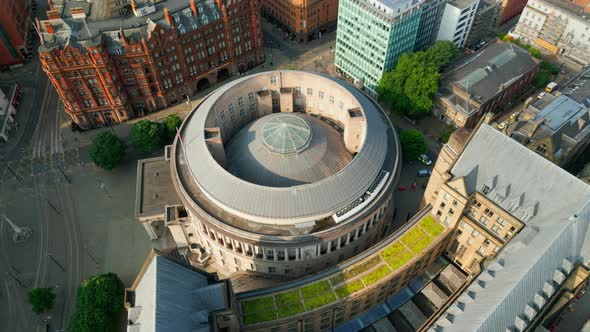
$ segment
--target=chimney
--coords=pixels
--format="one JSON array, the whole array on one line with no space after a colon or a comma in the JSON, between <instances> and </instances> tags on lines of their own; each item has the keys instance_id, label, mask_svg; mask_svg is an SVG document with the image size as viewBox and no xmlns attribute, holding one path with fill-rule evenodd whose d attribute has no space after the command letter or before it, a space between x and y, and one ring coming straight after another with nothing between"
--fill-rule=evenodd
<instances>
[{"instance_id":1,"label":"chimney","mask_svg":"<svg viewBox=\"0 0 590 332\"><path fill-rule=\"evenodd\" d=\"M168 9L168 8L165 7L164 10L164 15L166 20L172 29L174 26L172 18Z\"/></svg>"},{"instance_id":2,"label":"chimney","mask_svg":"<svg viewBox=\"0 0 590 332\"><path fill-rule=\"evenodd\" d=\"M199 16L198 10L196 4L195 0L190 0L190 6L194 16Z\"/></svg>"},{"instance_id":3,"label":"chimney","mask_svg":"<svg viewBox=\"0 0 590 332\"><path fill-rule=\"evenodd\" d=\"M134 0L131 0L131 7L133 12L135 16L138 16L137 7L137 6Z\"/></svg>"},{"instance_id":4,"label":"chimney","mask_svg":"<svg viewBox=\"0 0 590 332\"><path fill-rule=\"evenodd\" d=\"M48 20L60 19L61 17L60 13L58 9L54 9L56 10L51 10L47 11L47 16Z\"/></svg>"},{"instance_id":5,"label":"chimney","mask_svg":"<svg viewBox=\"0 0 590 332\"><path fill-rule=\"evenodd\" d=\"M55 31L53 27L50 22L46 21L43 22L44 26L44 27L48 34L55 34Z\"/></svg>"}]
</instances>

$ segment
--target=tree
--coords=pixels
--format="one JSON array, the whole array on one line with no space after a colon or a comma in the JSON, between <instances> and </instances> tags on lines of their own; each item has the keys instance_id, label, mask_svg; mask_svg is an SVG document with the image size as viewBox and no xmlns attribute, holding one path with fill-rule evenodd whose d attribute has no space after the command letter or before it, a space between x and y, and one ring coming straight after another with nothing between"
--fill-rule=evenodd
<instances>
[{"instance_id":1,"label":"tree","mask_svg":"<svg viewBox=\"0 0 590 332\"><path fill-rule=\"evenodd\" d=\"M97 135L94 139L91 148L90 155L95 164L100 167L107 170L111 170L121 162L125 156L127 147L124 141L110 132L104 132Z\"/></svg>"},{"instance_id":2,"label":"tree","mask_svg":"<svg viewBox=\"0 0 590 332\"><path fill-rule=\"evenodd\" d=\"M450 41L437 41L434 45L430 47L425 51L426 57L431 65L435 66L439 72L446 67L459 53L459 49Z\"/></svg>"},{"instance_id":3,"label":"tree","mask_svg":"<svg viewBox=\"0 0 590 332\"><path fill-rule=\"evenodd\" d=\"M424 139L423 135L417 130L410 130L402 131L399 136L403 154L404 158L408 158L409 160L413 160L417 159L419 155L427 152L427 146Z\"/></svg>"},{"instance_id":4,"label":"tree","mask_svg":"<svg viewBox=\"0 0 590 332\"><path fill-rule=\"evenodd\" d=\"M165 144L166 134L164 127L161 123L154 122L147 120L141 120L134 124L130 133L131 142L137 150L143 153L150 153L158 150Z\"/></svg>"},{"instance_id":5,"label":"tree","mask_svg":"<svg viewBox=\"0 0 590 332\"><path fill-rule=\"evenodd\" d=\"M28 302L32 305L32 309L34 313L39 314L43 313L49 310L53 307L55 298L55 294L51 288L33 288L28 291Z\"/></svg>"},{"instance_id":6,"label":"tree","mask_svg":"<svg viewBox=\"0 0 590 332\"><path fill-rule=\"evenodd\" d=\"M166 129L168 142L174 141L173 140L176 135L177 128L179 128L182 123L182 119L177 115L169 115L164 121L163 123Z\"/></svg>"},{"instance_id":7,"label":"tree","mask_svg":"<svg viewBox=\"0 0 590 332\"><path fill-rule=\"evenodd\" d=\"M451 62L451 61L458 53L458 49L451 43L447 41L439 41L425 51L421 51L410 54L403 54L399 59L394 69L384 73L377 89L379 95L379 99L389 106L390 109L396 112L416 118L430 113L433 106L433 100L438 90L438 85L440 77L440 71Z\"/></svg>"},{"instance_id":8,"label":"tree","mask_svg":"<svg viewBox=\"0 0 590 332\"><path fill-rule=\"evenodd\" d=\"M118 316L123 308L124 296L125 289L123 283L116 274L108 273L107 274L97 275L83 281L78 289L77 294L76 308L68 323L68 331L81 332L93 332L112 331L116 330L114 325L117 320L112 318Z\"/></svg>"}]
</instances>

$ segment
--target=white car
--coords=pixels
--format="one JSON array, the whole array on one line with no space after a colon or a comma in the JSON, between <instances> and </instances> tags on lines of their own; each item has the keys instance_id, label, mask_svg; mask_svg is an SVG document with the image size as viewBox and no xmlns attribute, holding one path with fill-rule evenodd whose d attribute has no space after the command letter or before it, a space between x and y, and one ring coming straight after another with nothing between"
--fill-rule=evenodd
<instances>
[{"instance_id":1,"label":"white car","mask_svg":"<svg viewBox=\"0 0 590 332\"><path fill-rule=\"evenodd\" d=\"M498 129L503 130L507 128L509 124L509 122L508 121L504 121L498 125Z\"/></svg>"},{"instance_id":2,"label":"white car","mask_svg":"<svg viewBox=\"0 0 590 332\"><path fill-rule=\"evenodd\" d=\"M538 99L542 99L547 93L546 92L542 92L538 94L537 97Z\"/></svg>"}]
</instances>

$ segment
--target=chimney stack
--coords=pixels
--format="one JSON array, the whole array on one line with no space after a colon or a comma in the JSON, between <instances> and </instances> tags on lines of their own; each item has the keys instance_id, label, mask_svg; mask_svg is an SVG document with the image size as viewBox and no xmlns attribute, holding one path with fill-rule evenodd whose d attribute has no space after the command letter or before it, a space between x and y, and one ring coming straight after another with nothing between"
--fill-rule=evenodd
<instances>
[{"instance_id":1,"label":"chimney stack","mask_svg":"<svg viewBox=\"0 0 590 332\"><path fill-rule=\"evenodd\" d=\"M198 10L196 4L195 0L190 0L190 6L194 16L199 16Z\"/></svg>"},{"instance_id":2,"label":"chimney stack","mask_svg":"<svg viewBox=\"0 0 590 332\"><path fill-rule=\"evenodd\" d=\"M168 8L165 7L164 10L164 15L166 20L172 29L174 26L172 18L168 9Z\"/></svg>"},{"instance_id":3,"label":"chimney stack","mask_svg":"<svg viewBox=\"0 0 590 332\"><path fill-rule=\"evenodd\" d=\"M48 34L55 34L55 31L53 27L50 22L46 21L43 22L44 26L44 27Z\"/></svg>"},{"instance_id":4,"label":"chimney stack","mask_svg":"<svg viewBox=\"0 0 590 332\"><path fill-rule=\"evenodd\" d=\"M134 0L131 0L131 7L133 12L136 17L138 16L137 7L137 6Z\"/></svg>"}]
</instances>

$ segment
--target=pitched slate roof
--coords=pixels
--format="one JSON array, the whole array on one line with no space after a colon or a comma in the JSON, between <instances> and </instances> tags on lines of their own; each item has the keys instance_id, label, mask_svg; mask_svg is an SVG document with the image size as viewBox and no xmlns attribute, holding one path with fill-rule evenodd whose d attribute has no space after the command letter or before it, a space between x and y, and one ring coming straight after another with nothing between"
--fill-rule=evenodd
<instances>
[{"instance_id":1,"label":"pitched slate roof","mask_svg":"<svg viewBox=\"0 0 590 332\"><path fill-rule=\"evenodd\" d=\"M508 328L526 325L557 286L562 274L568 274L574 261L586 262L590 257L590 241L586 241L590 219L590 186L537 154L489 126L485 124L480 127L456 162L451 171L454 177L464 177L468 192L478 191L525 223L524 229L507 244L494 260L472 283L430 329L436 331L503 331Z\"/></svg>"}]
</instances>

